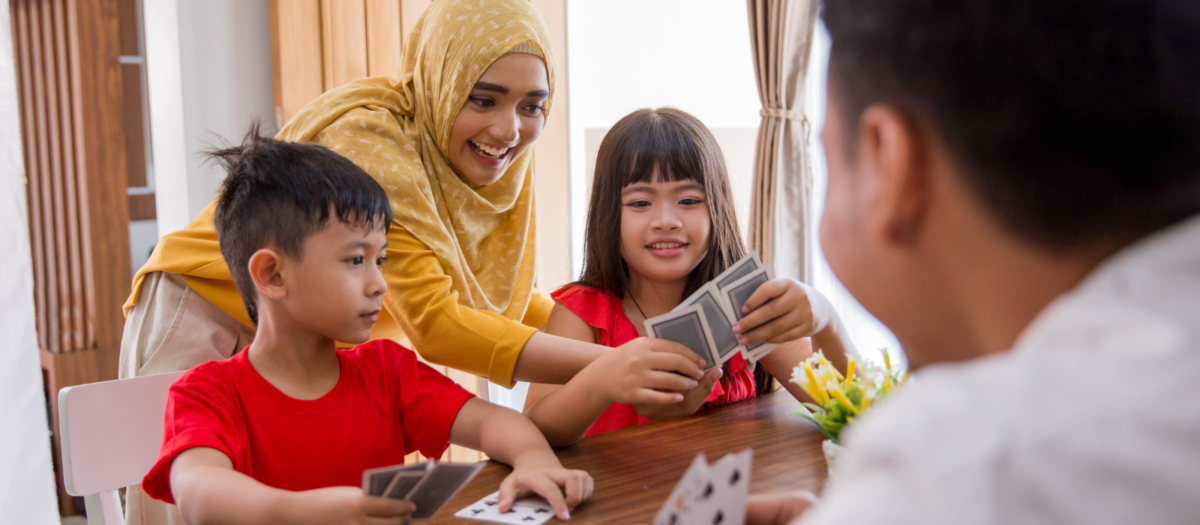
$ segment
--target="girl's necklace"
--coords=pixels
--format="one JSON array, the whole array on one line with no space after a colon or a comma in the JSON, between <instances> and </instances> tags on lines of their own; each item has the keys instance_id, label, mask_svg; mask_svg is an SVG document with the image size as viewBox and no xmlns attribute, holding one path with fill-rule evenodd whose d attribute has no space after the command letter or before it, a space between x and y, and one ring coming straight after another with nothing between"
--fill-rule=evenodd
<instances>
[{"instance_id":1,"label":"girl's necklace","mask_svg":"<svg viewBox=\"0 0 1200 525\"><path fill-rule=\"evenodd\" d=\"M629 296L634 303L639 312L643 317L644 320L647 320L648 318L644 313L640 307L640 306L636 300L636 298L632 292L630 292Z\"/></svg>"}]
</instances>

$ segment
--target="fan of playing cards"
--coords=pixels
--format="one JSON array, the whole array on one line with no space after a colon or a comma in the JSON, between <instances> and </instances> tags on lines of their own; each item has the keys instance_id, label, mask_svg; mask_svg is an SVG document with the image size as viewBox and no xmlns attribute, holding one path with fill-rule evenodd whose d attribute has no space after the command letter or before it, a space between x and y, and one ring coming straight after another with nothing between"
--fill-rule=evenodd
<instances>
[{"instance_id":1,"label":"fan of playing cards","mask_svg":"<svg viewBox=\"0 0 1200 525\"><path fill-rule=\"evenodd\" d=\"M756 253L751 252L720 275L700 288L677 307L669 313L646 320L644 326L651 337L669 340L683 344L706 361L705 370L721 365L740 352L748 362L755 362L779 345L767 343L758 343L745 346L739 344L731 326L744 317L741 308L759 286L773 279L772 271L763 264Z\"/></svg>"},{"instance_id":2,"label":"fan of playing cards","mask_svg":"<svg viewBox=\"0 0 1200 525\"><path fill-rule=\"evenodd\" d=\"M698 454L655 517L654 525L710 524L744 525L752 456L752 449L726 455L714 465L708 465L703 453Z\"/></svg>"},{"instance_id":3,"label":"fan of playing cards","mask_svg":"<svg viewBox=\"0 0 1200 525\"><path fill-rule=\"evenodd\" d=\"M366 470L363 474L363 489L366 494L411 501L416 507L411 519L415 521L432 519L449 500L479 472L484 463L460 464L429 460L425 462L412 465L399 465Z\"/></svg>"}]
</instances>

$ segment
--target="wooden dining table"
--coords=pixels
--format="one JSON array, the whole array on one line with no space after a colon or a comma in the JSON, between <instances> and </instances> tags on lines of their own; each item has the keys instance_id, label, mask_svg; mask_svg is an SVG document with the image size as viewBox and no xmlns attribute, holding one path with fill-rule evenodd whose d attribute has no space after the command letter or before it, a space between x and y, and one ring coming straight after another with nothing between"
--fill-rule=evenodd
<instances>
[{"instance_id":1,"label":"wooden dining table","mask_svg":"<svg viewBox=\"0 0 1200 525\"><path fill-rule=\"evenodd\" d=\"M753 448L750 490L751 494L803 489L817 492L825 482L827 471L821 444L824 438L811 424L792 414L799 410L797 401L783 390L764 396L705 411L690 417L644 424L585 438L575 445L555 451L562 463L568 469L581 469L590 473L595 482L593 498L574 509L570 523L577 525L608 523L650 523L696 455L702 451L711 464L726 454ZM476 477L448 503L430 523L461 523L469 521L454 517L454 513L497 491L500 483L512 469L490 460Z\"/></svg>"}]
</instances>

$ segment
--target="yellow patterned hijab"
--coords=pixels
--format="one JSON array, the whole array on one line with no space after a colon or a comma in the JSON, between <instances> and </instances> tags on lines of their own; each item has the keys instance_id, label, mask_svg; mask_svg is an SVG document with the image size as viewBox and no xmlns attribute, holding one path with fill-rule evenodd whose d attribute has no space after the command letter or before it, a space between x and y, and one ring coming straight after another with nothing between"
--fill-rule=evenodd
<instances>
[{"instance_id":1,"label":"yellow patterned hijab","mask_svg":"<svg viewBox=\"0 0 1200 525\"><path fill-rule=\"evenodd\" d=\"M497 182L479 188L457 173L447 157L451 127L477 80L496 59L513 50L541 56L546 64L551 95L544 106L548 112L554 89L554 61L545 24L527 0L438 0L425 12L410 34L404 49L404 61L396 79L386 77L363 79L329 91L305 107L279 134L280 139L299 142L316 141L351 159L379 181L390 197L395 221L432 250L451 279L460 304L518 320L523 317L532 291L535 266L532 163L532 147L519 156Z\"/></svg>"}]
</instances>

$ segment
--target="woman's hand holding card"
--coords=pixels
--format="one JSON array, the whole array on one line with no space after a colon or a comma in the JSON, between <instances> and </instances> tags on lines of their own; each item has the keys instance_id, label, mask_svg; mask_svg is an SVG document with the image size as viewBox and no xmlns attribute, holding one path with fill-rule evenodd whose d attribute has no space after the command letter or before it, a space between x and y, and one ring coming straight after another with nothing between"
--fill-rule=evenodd
<instances>
[{"instance_id":1,"label":"woman's hand holding card","mask_svg":"<svg viewBox=\"0 0 1200 525\"><path fill-rule=\"evenodd\" d=\"M609 351L589 365L585 371L594 376L596 386L614 403L635 404L672 404L685 400L683 393L695 389L703 376L701 359L682 345L667 340L644 338L638 338Z\"/></svg>"},{"instance_id":2,"label":"woman's hand holding card","mask_svg":"<svg viewBox=\"0 0 1200 525\"><path fill-rule=\"evenodd\" d=\"M690 416L698 410L712 392L715 385L723 373L721 367L715 367L707 371L696 387L683 393L684 399L680 402L669 404L633 404L634 408L640 416L652 419L659 420Z\"/></svg>"}]
</instances>

